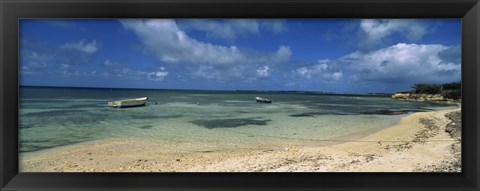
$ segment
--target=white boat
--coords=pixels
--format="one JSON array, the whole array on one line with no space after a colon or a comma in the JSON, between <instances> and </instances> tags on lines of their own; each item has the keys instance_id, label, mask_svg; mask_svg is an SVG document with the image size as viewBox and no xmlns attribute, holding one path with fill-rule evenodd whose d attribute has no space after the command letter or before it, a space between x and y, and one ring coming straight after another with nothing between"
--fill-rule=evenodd
<instances>
[{"instance_id":1,"label":"white boat","mask_svg":"<svg viewBox=\"0 0 480 191\"><path fill-rule=\"evenodd\" d=\"M146 100L149 98L147 97L143 97L141 98L137 98L121 100L108 102L108 106L112 107L121 108L130 107L134 107L145 106L146 102Z\"/></svg>"},{"instance_id":2,"label":"white boat","mask_svg":"<svg viewBox=\"0 0 480 191\"><path fill-rule=\"evenodd\" d=\"M272 101L271 100L260 97L256 97L256 101L262 103L272 103Z\"/></svg>"}]
</instances>

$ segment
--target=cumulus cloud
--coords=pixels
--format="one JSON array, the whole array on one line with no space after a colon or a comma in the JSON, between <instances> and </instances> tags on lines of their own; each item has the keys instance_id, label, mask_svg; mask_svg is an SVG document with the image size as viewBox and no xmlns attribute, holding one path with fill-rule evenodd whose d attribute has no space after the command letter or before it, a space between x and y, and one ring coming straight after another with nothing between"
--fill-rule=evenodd
<instances>
[{"instance_id":1,"label":"cumulus cloud","mask_svg":"<svg viewBox=\"0 0 480 191\"><path fill-rule=\"evenodd\" d=\"M411 42L421 39L428 31L427 26L422 24L420 21L412 19L364 19L360 21L359 33L360 32L359 44L361 48L368 49L372 49L377 45L383 42L388 41L391 36L395 34L402 36L407 40Z\"/></svg>"},{"instance_id":2,"label":"cumulus cloud","mask_svg":"<svg viewBox=\"0 0 480 191\"><path fill-rule=\"evenodd\" d=\"M166 71L164 67L161 67L160 70L153 72L147 73L147 77L149 80L156 81L161 81L169 74L168 71Z\"/></svg>"},{"instance_id":3,"label":"cumulus cloud","mask_svg":"<svg viewBox=\"0 0 480 191\"><path fill-rule=\"evenodd\" d=\"M133 30L140 39L144 45L148 48L163 62L171 63L182 62L206 63L211 64L230 64L241 57L237 47L233 46L230 47L218 46L208 43L204 43L188 37L185 32L179 30L174 20L162 19L160 20L126 20L122 21L125 28Z\"/></svg>"},{"instance_id":4,"label":"cumulus cloud","mask_svg":"<svg viewBox=\"0 0 480 191\"><path fill-rule=\"evenodd\" d=\"M392 46L367 53L363 53L359 51L350 54L343 57L338 60L343 66L346 69L351 73L350 79L354 81L376 81L389 83L390 82L405 82L428 83L444 83L459 80L461 67L458 59L454 62L447 61L440 55L453 47L437 44L410 44L400 43ZM460 58L460 54L450 57Z\"/></svg>"},{"instance_id":5,"label":"cumulus cloud","mask_svg":"<svg viewBox=\"0 0 480 191\"><path fill-rule=\"evenodd\" d=\"M179 28L175 20L165 19L158 19L154 20L122 20L121 22L126 29L134 31L141 41L143 45L163 63L176 64L185 64L195 72L191 75L208 79L213 79L228 80L228 79L248 77L256 71L258 65L267 65L271 67L279 64L286 63L290 60L292 53L288 46L280 46L277 51L272 53L251 51L243 50L235 46L223 46L197 40L189 36Z\"/></svg>"},{"instance_id":6,"label":"cumulus cloud","mask_svg":"<svg viewBox=\"0 0 480 191\"><path fill-rule=\"evenodd\" d=\"M246 19L239 19L217 20L193 19L189 20L182 20L179 22L179 27L183 30L191 30L191 29L200 31L205 32L208 38L217 38L226 40L231 41L235 40L239 35L242 36L252 34L259 34L260 30L259 24L256 20Z\"/></svg>"},{"instance_id":7,"label":"cumulus cloud","mask_svg":"<svg viewBox=\"0 0 480 191\"><path fill-rule=\"evenodd\" d=\"M263 66L259 68L256 71L257 75L260 77L268 77L269 75L269 66Z\"/></svg>"},{"instance_id":8,"label":"cumulus cloud","mask_svg":"<svg viewBox=\"0 0 480 191\"><path fill-rule=\"evenodd\" d=\"M334 60L321 60L314 64L296 68L292 72L293 76L299 79L313 80L317 79L325 83L338 81L344 79L354 83L362 82L360 83L373 82L386 85L404 83L405 84L422 83L445 83L460 80L461 70L460 52L458 46L447 46L439 44L414 44L398 43L398 44L366 53L361 51L357 51L346 55Z\"/></svg>"},{"instance_id":9,"label":"cumulus cloud","mask_svg":"<svg viewBox=\"0 0 480 191\"><path fill-rule=\"evenodd\" d=\"M343 72L337 67L335 61L332 61L328 59L324 59L326 60L320 60L315 64L311 66L306 66L298 68L293 71L293 75L301 79L316 79L321 80L327 82L332 82L340 80L343 76Z\"/></svg>"},{"instance_id":10,"label":"cumulus cloud","mask_svg":"<svg viewBox=\"0 0 480 191\"><path fill-rule=\"evenodd\" d=\"M76 50L87 54L91 54L95 53L98 49L99 48L99 44L94 40L93 40L89 43L87 42L86 44L85 40L80 40L82 41L76 42L66 43L59 47L62 49L67 50Z\"/></svg>"}]
</instances>

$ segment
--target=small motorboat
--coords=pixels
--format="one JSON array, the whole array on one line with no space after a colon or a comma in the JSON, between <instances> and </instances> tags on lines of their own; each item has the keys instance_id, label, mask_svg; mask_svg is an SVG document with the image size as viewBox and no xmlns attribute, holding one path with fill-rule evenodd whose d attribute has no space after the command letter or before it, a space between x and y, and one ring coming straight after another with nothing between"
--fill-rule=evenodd
<instances>
[{"instance_id":1,"label":"small motorboat","mask_svg":"<svg viewBox=\"0 0 480 191\"><path fill-rule=\"evenodd\" d=\"M263 103L272 103L272 101L268 99L260 97L256 97L256 102Z\"/></svg>"},{"instance_id":2,"label":"small motorboat","mask_svg":"<svg viewBox=\"0 0 480 191\"><path fill-rule=\"evenodd\" d=\"M140 97L142 98L137 98L121 100L108 102L108 106L118 108L135 107L145 106L147 101L148 97Z\"/></svg>"}]
</instances>

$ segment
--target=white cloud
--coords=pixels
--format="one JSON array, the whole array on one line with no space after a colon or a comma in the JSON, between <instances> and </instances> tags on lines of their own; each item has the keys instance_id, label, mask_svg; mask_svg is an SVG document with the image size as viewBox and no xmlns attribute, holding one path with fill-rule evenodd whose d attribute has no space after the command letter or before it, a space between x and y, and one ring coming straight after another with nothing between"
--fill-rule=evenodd
<instances>
[{"instance_id":1,"label":"white cloud","mask_svg":"<svg viewBox=\"0 0 480 191\"><path fill-rule=\"evenodd\" d=\"M428 32L427 27L420 22L416 20L412 19L385 19L381 20L375 19L364 19L360 21L360 30L361 34L360 39L360 45L364 48L372 48L376 45L380 43L389 39L393 34L397 34L404 37L409 41L415 41L421 39Z\"/></svg>"},{"instance_id":2,"label":"white cloud","mask_svg":"<svg viewBox=\"0 0 480 191\"><path fill-rule=\"evenodd\" d=\"M181 20L178 25L184 30L188 30L192 29L204 32L206 32L207 37L212 38L217 38L226 40L231 41L235 40L239 35L242 36L252 34L259 34L260 29L259 24L256 20L248 19L239 19L217 20L194 19L188 20Z\"/></svg>"},{"instance_id":3,"label":"white cloud","mask_svg":"<svg viewBox=\"0 0 480 191\"><path fill-rule=\"evenodd\" d=\"M220 46L216 46L211 44L198 41L187 36L185 32L179 30L174 20L162 19L160 20L126 20L122 21L123 25L128 29L133 30L137 35L145 46L151 50L162 62L174 63L183 61L199 63L218 64L229 64L241 57L240 53L235 46L228 47Z\"/></svg>"},{"instance_id":4,"label":"white cloud","mask_svg":"<svg viewBox=\"0 0 480 191\"><path fill-rule=\"evenodd\" d=\"M257 75L262 78L270 76L269 75L269 66L263 66L259 68L256 71Z\"/></svg>"},{"instance_id":5,"label":"white cloud","mask_svg":"<svg viewBox=\"0 0 480 191\"><path fill-rule=\"evenodd\" d=\"M280 46L275 55L270 56L270 59L272 60L268 60L265 62L270 62L272 61L276 63L280 63L289 61L291 56L292 56L292 51L291 53L290 47L282 45L283 46Z\"/></svg>"},{"instance_id":6,"label":"white cloud","mask_svg":"<svg viewBox=\"0 0 480 191\"><path fill-rule=\"evenodd\" d=\"M341 72L335 72L331 74L330 73L330 78L336 81L339 80L343 77L343 73Z\"/></svg>"},{"instance_id":7,"label":"white cloud","mask_svg":"<svg viewBox=\"0 0 480 191\"><path fill-rule=\"evenodd\" d=\"M140 80L147 79L153 81L162 81L168 74L169 73L165 70L161 70L153 72L149 72L141 70L136 70L128 68L123 68L116 73L117 77L129 80Z\"/></svg>"},{"instance_id":8,"label":"white cloud","mask_svg":"<svg viewBox=\"0 0 480 191\"><path fill-rule=\"evenodd\" d=\"M121 20L123 26L127 29L134 31L141 41L144 46L162 62L172 64L178 64L187 65L183 68L191 68L193 76L199 77L207 79L228 80L246 78L253 78L258 65L267 65L271 70L273 66L287 63L290 59L292 52L288 46L280 46L277 51L272 53L249 51L243 50L235 46L223 46L197 40L189 36L179 28L174 20L166 19L158 19L154 20ZM240 21L236 25L242 25Z\"/></svg>"},{"instance_id":9,"label":"white cloud","mask_svg":"<svg viewBox=\"0 0 480 191\"><path fill-rule=\"evenodd\" d=\"M99 48L99 44L94 40L93 40L89 43L85 43L85 40L80 40L82 41L76 42L66 43L59 48L67 50L68 49L77 50L87 54L91 54L95 53L98 49Z\"/></svg>"},{"instance_id":10,"label":"white cloud","mask_svg":"<svg viewBox=\"0 0 480 191\"><path fill-rule=\"evenodd\" d=\"M321 80L327 82L332 82L340 80L343 76L343 72L337 68L336 63L328 59L324 59L326 60L320 60L315 64L311 66L300 67L293 71L293 75L301 79L316 79Z\"/></svg>"},{"instance_id":11,"label":"white cloud","mask_svg":"<svg viewBox=\"0 0 480 191\"><path fill-rule=\"evenodd\" d=\"M307 79L310 79L312 77L312 73L311 70L310 70L306 67L302 67L300 68L299 68L295 71L298 76L299 74L299 77Z\"/></svg>"},{"instance_id":12,"label":"white cloud","mask_svg":"<svg viewBox=\"0 0 480 191\"><path fill-rule=\"evenodd\" d=\"M320 60L315 64L308 66L298 67L292 71L293 76L299 79L317 79L326 82L334 82L343 79L347 79L351 82L355 83L360 82L374 82L386 84L399 83L446 83L460 80L461 73L460 54L457 46L448 46L437 44L410 44L400 43L395 45L366 53L357 51L334 60Z\"/></svg>"},{"instance_id":13,"label":"white cloud","mask_svg":"<svg viewBox=\"0 0 480 191\"><path fill-rule=\"evenodd\" d=\"M343 67L353 74L349 79L356 81L366 81L402 82L430 83L444 83L459 80L460 74L460 63L447 62L438 55L440 53L452 47L438 44L410 44L400 43L392 46L367 53L363 53L358 51L340 58L338 62L344 65ZM461 56L457 54L457 59Z\"/></svg>"},{"instance_id":14,"label":"white cloud","mask_svg":"<svg viewBox=\"0 0 480 191\"><path fill-rule=\"evenodd\" d=\"M161 81L169 74L168 71L165 70L165 68L161 67L159 71L153 72L148 73L147 76L148 79L154 81Z\"/></svg>"}]
</instances>

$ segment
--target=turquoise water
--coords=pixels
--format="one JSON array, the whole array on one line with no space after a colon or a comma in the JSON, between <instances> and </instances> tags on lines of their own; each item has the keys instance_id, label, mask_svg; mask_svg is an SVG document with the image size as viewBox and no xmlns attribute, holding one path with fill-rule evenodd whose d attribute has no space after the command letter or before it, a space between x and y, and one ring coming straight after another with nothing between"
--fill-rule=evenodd
<instances>
[{"instance_id":1,"label":"turquoise water","mask_svg":"<svg viewBox=\"0 0 480 191\"><path fill-rule=\"evenodd\" d=\"M395 124L405 114L418 111L425 111L448 107L448 105L392 100L388 97L382 96L340 95L327 95L304 92L265 92L219 91L171 90L98 89L21 87L20 92L19 134L20 152L29 152L89 141L116 138L138 138L146 141L166 143L177 146L173 148L189 151L245 148L250 145L286 143L303 144L377 129ZM147 106L121 109L107 107L107 101L147 96L158 103L147 102ZM255 103L255 96L264 97L273 100L272 104Z\"/></svg>"}]
</instances>

